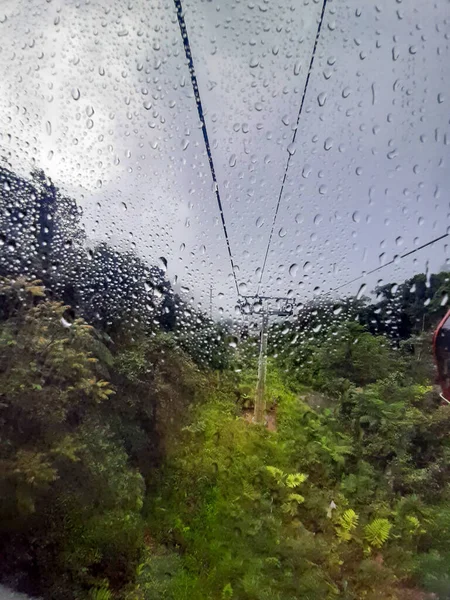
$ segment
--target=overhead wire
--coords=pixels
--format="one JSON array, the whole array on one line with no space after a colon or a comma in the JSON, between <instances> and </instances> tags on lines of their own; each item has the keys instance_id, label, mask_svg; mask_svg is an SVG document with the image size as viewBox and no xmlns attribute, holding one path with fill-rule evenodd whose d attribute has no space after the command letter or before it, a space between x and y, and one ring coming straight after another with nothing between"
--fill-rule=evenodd
<instances>
[{"instance_id":1,"label":"overhead wire","mask_svg":"<svg viewBox=\"0 0 450 600\"><path fill-rule=\"evenodd\" d=\"M396 260L405 258L416 252L420 251L424 248L434 244L449 236L449 233L446 233L412 250L407 252L376 268L369 271L365 272L358 276L346 282L327 292L327 294L334 292L343 288L359 280L364 278L368 275L372 274L395 263Z\"/></svg>"},{"instance_id":2,"label":"overhead wire","mask_svg":"<svg viewBox=\"0 0 450 600\"><path fill-rule=\"evenodd\" d=\"M321 13L319 20L307 75L299 109L291 143L290 146L295 144L298 128L303 109L309 82L314 62L316 52L321 31L327 3L328 0L323 0ZM288 150L288 157L286 163L284 174L275 210L270 233L258 284L257 292L258 294L261 286L264 273L271 244L282 197L292 155Z\"/></svg>"},{"instance_id":3,"label":"overhead wire","mask_svg":"<svg viewBox=\"0 0 450 600\"><path fill-rule=\"evenodd\" d=\"M191 49L181 0L174 0L179 26L189 70L197 108L198 115L200 120L205 145L207 154L217 202L231 266L237 294L239 296L239 287L236 275L236 270L234 262L225 218L213 159L205 120L203 107L199 90L194 64L193 57Z\"/></svg>"},{"instance_id":4,"label":"overhead wire","mask_svg":"<svg viewBox=\"0 0 450 600\"><path fill-rule=\"evenodd\" d=\"M221 220L237 294L240 297L239 287L236 275L236 271L229 238L213 159L197 79L181 0L174 0L179 26L189 70L203 136ZM322 7L307 75L291 143L295 143L299 124L302 113L317 48L319 40L326 8L327 0L323 0ZM262 281L279 210L292 155L289 151L278 199L275 210L268 242L258 284L258 296ZM349 285L394 263L398 258L402 259L449 236L450 233L446 233L376 268L362 274L327 292L331 293Z\"/></svg>"}]
</instances>

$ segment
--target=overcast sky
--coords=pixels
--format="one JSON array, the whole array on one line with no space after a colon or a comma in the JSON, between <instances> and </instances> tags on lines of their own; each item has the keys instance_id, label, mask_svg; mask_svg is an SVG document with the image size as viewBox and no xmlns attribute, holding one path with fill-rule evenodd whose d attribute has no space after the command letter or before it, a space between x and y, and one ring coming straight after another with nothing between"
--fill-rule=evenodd
<instances>
[{"instance_id":1,"label":"overcast sky","mask_svg":"<svg viewBox=\"0 0 450 600\"><path fill-rule=\"evenodd\" d=\"M289 150L292 155L261 292L286 295L289 290L300 300L334 287L446 232L449 223L450 137L450 4L448 0L329 1L294 148L290 146L307 74L322 3L311 0L184 0L185 14L232 249L242 293L255 293ZM209 305L209 285L213 284L215 308L234 306L236 294L173 1L2 0L0 7L0 155L9 155L14 168L25 174L34 162L83 206L87 233L91 240L109 239L116 248L134 246L139 254L155 264L160 256L167 258L170 277L186 287L184 293ZM381 276L384 281L400 281L418 271L438 270L448 257L444 241L366 279L370 289ZM356 293L361 281L346 290Z\"/></svg>"}]
</instances>

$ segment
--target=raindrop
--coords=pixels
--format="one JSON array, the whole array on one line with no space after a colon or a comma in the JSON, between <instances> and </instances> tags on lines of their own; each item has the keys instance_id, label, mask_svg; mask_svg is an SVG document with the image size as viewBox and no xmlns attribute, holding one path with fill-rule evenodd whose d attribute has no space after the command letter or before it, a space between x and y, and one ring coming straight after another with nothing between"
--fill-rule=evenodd
<instances>
[{"instance_id":1,"label":"raindrop","mask_svg":"<svg viewBox=\"0 0 450 600\"><path fill-rule=\"evenodd\" d=\"M46 131L49 136L52 134L52 126L50 121L47 121L46 124Z\"/></svg>"},{"instance_id":2,"label":"raindrop","mask_svg":"<svg viewBox=\"0 0 450 600\"><path fill-rule=\"evenodd\" d=\"M331 137L327 137L324 143L324 148L327 152L328 151L333 147L333 140Z\"/></svg>"},{"instance_id":3,"label":"raindrop","mask_svg":"<svg viewBox=\"0 0 450 600\"><path fill-rule=\"evenodd\" d=\"M355 211L352 215L352 219L355 223L359 223L360 221L360 213L357 211Z\"/></svg>"},{"instance_id":4,"label":"raindrop","mask_svg":"<svg viewBox=\"0 0 450 600\"><path fill-rule=\"evenodd\" d=\"M76 101L78 101L80 98L81 94L79 89L77 88L72 88L71 92L72 98Z\"/></svg>"},{"instance_id":5,"label":"raindrop","mask_svg":"<svg viewBox=\"0 0 450 600\"><path fill-rule=\"evenodd\" d=\"M165 273L167 270L167 259L164 257L159 257L158 264L159 268Z\"/></svg>"},{"instance_id":6,"label":"raindrop","mask_svg":"<svg viewBox=\"0 0 450 600\"><path fill-rule=\"evenodd\" d=\"M263 226L264 222L264 218L261 216L257 218L256 223L256 227L258 227L259 228Z\"/></svg>"},{"instance_id":7,"label":"raindrop","mask_svg":"<svg viewBox=\"0 0 450 600\"><path fill-rule=\"evenodd\" d=\"M441 301L440 305L443 306L447 305L449 297L447 293L444 293Z\"/></svg>"},{"instance_id":8,"label":"raindrop","mask_svg":"<svg viewBox=\"0 0 450 600\"><path fill-rule=\"evenodd\" d=\"M343 98L347 98L350 94L351 93L351 89L349 87L345 87L342 91L342 96Z\"/></svg>"},{"instance_id":9,"label":"raindrop","mask_svg":"<svg viewBox=\"0 0 450 600\"><path fill-rule=\"evenodd\" d=\"M403 245L404 241L402 237L400 236L398 236L395 241L397 246L399 247Z\"/></svg>"},{"instance_id":10,"label":"raindrop","mask_svg":"<svg viewBox=\"0 0 450 600\"><path fill-rule=\"evenodd\" d=\"M255 57L251 57L249 65L252 68L256 68L259 64L259 60Z\"/></svg>"},{"instance_id":11,"label":"raindrop","mask_svg":"<svg viewBox=\"0 0 450 600\"><path fill-rule=\"evenodd\" d=\"M443 103L444 101L444 95L441 93L440 92L437 96L437 100L439 104Z\"/></svg>"},{"instance_id":12,"label":"raindrop","mask_svg":"<svg viewBox=\"0 0 450 600\"><path fill-rule=\"evenodd\" d=\"M236 165L237 159L235 154L230 155L229 164L230 167L234 167Z\"/></svg>"},{"instance_id":13,"label":"raindrop","mask_svg":"<svg viewBox=\"0 0 450 600\"><path fill-rule=\"evenodd\" d=\"M322 92L318 95L317 100L320 107L323 107L327 99L327 95L326 92Z\"/></svg>"},{"instance_id":14,"label":"raindrop","mask_svg":"<svg viewBox=\"0 0 450 600\"><path fill-rule=\"evenodd\" d=\"M360 287L356 295L356 298L357 300L361 299L362 296L367 286L364 282Z\"/></svg>"},{"instance_id":15,"label":"raindrop","mask_svg":"<svg viewBox=\"0 0 450 600\"><path fill-rule=\"evenodd\" d=\"M287 232L283 227L279 230L278 234L280 238L284 238L286 236Z\"/></svg>"},{"instance_id":16,"label":"raindrop","mask_svg":"<svg viewBox=\"0 0 450 600\"><path fill-rule=\"evenodd\" d=\"M317 214L314 218L314 220L313 221L316 226L320 224L322 222L323 218L323 217L321 214Z\"/></svg>"},{"instance_id":17,"label":"raindrop","mask_svg":"<svg viewBox=\"0 0 450 600\"><path fill-rule=\"evenodd\" d=\"M188 147L190 142L188 142L190 141L184 138L182 141L182 150L185 151Z\"/></svg>"},{"instance_id":18,"label":"raindrop","mask_svg":"<svg viewBox=\"0 0 450 600\"><path fill-rule=\"evenodd\" d=\"M293 142L289 144L287 148L289 155L294 155L296 151L296 146L294 142Z\"/></svg>"},{"instance_id":19,"label":"raindrop","mask_svg":"<svg viewBox=\"0 0 450 600\"><path fill-rule=\"evenodd\" d=\"M306 261L303 266L304 273L305 272L309 272L311 270L312 266L312 264L308 261Z\"/></svg>"},{"instance_id":20,"label":"raindrop","mask_svg":"<svg viewBox=\"0 0 450 600\"><path fill-rule=\"evenodd\" d=\"M294 263L290 266L289 271L289 273L292 278L294 278L296 275L298 271L298 265L295 263Z\"/></svg>"},{"instance_id":21,"label":"raindrop","mask_svg":"<svg viewBox=\"0 0 450 600\"><path fill-rule=\"evenodd\" d=\"M297 61L294 66L294 75L297 76L298 76L301 70L301 63L298 61Z\"/></svg>"},{"instance_id":22,"label":"raindrop","mask_svg":"<svg viewBox=\"0 0 450 600\"><path fill-rule=\"evenodd\" d=\"M306 164L303 168L302 173L302 177L306 179L307 179L311 173L312 169L310 165Z\"/></svg>"}]
</instances>

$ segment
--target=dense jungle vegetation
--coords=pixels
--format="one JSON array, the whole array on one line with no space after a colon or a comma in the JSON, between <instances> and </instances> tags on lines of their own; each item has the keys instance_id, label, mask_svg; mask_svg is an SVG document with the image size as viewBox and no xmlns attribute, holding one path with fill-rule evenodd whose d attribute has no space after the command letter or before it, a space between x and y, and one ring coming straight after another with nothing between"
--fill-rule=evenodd
<instances>
[{"instance_id":1,"label":"dense jungle vegetation","mask_svg":"<svg viewBox=\"0 0 450 600\"><path fill-rule=\"evenodd\" d=\"M135 600L298 600L335 599L356 600L450 598L450 405L441 406L431 355L431 332L446 310L450 286L448 273L418 275L404 283L380 286L375 299L323 300L304 305L289 322L272 325L267 386L268 426L252 424L249 417L256 377L257 334L251 326L237 334L232 327L217 324L176 293L165 278L165 259L150 267L133 252L114 249L105 243L90 247L82 231L80 210L39 171L26 181L5 168L0 173L2 216L0 220L0 487L0 582L46 599Z\"/></svg>"}]
</instances>

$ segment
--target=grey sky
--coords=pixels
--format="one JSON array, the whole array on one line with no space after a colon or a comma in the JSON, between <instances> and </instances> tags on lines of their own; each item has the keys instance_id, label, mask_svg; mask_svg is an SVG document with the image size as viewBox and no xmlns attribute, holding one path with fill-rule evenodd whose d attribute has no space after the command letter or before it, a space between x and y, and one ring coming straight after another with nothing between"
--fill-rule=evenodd
<instances>
[{"instance_id":1,"label":"grey sky","mask_svg":"<svg viewBox=\"0 0 450 600\"><path fill-rule=\"evenodd\" d=\"M186 294L207 303L210 281L214 282L215 307L234 305L235 297L227 254L173 2L3 0L0 10L0 149L20 172L27 172L33 160L83 205L89 238L108 238L117 246L135 245L137 252L154 263L161 256L168 258L169 274L190 290ZM445 232L449 224L450 78L450 4L448 0L428 3L418 0L366 2L329 2L290 167L262 288L264 292L310 297L317 286L323 292ZM221 1L184 0L186 19L233 251L244 293L255 291L305 81L321 4L314 1ZM417 271L437 270L447 258L444 242L380 273L385 281L401 280ZM367 280L370 288L379 278L375 276Z\"/></svg>"}]
</instances>

